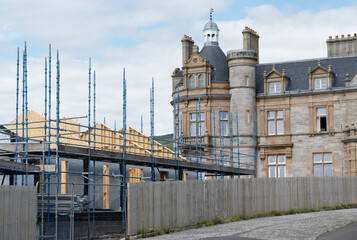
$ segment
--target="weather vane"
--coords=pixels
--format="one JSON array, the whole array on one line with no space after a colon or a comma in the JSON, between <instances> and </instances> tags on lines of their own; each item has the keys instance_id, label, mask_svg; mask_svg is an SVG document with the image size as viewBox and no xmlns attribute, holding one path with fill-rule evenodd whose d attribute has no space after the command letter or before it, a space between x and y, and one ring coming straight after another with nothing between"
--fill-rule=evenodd
<instances>
[{"instance_id":1,"label":"weather vane","mask_svg":"<svg viewBox=\"0 0 357 240\"><path fill-rule=\"evenodd\" d=\"M213 8L210 8L210 21L212 21L212 14L214 10Z\"/></svg>"}]
</instances>

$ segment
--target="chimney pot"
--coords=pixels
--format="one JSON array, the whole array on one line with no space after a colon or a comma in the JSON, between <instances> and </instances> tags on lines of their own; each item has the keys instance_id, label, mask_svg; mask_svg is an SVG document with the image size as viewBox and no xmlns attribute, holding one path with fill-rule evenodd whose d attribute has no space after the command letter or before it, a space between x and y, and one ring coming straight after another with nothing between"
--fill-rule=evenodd
<instances>
[{"instance_id":1,"label":"chimney pot","mask_svg":"<svg viewBox=\"0 0 357 240\"><path fill-rule=\"evenodd\" d=\"M346 36L351 37L351 34L349 34Z\"/></svg>"},{"instance_id":2,"label":"chimney pot","mask_svg":"<svg viewBox=\"0 0 357 240\"><path fill-rule=\"evenodd\" d=\"M336 34L335 39L338 39L338 35L337 36Z\"/></svg>"},{"instance_id":3,"label":"chimney pot","mask_svg":"<svg viewBox=\"0 0 357 240\"><path fill-rule=\"evenodd\" d=\"M341 35L341 38L344 38L344 35Z\"/></svg>"},{"instance_id":4,"label":"chimney pot","mask_svg":"<svg viewBox=\"0 0 357 240\"><path fill-rule=\"evenodd\" d=\"M332 36L329 36L329 39L332 39Z\"/></svg>"},{"instance_id":5,"label":"chimney pot","mask_svg":"<svg viewBox=\"0 0 357 240\"><path fill-rule=\"evenodd\" d=\"M354 37L356 37L357 35L357 33L354 33Z\"/></svg>"}]
</instances>

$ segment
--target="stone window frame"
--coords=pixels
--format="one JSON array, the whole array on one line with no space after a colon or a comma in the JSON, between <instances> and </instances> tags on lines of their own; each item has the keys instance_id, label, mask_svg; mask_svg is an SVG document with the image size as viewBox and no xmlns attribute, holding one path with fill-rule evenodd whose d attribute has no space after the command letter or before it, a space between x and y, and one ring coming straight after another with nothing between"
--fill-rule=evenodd
<instances>
[{"instance_id":1,"label":"stone window frame","mask_svg":"<svg viewBox=\"0 0 357 240\"><path fill-rule=\"evenodd\" d=\"M312 154L313 176L316 177L322 177L326 176L325 171L325 165L331 165L331 176L334 176L333 165L334 160L333 159L333 155L332 151L313 151ZM322 176L316 176L315 170L315 166L318 166L316 165L321 165ZM315 156L319 154L321 154L321 161L319 162L315 162ZM328 154L331 155L331 161L326 161L324 156Z\"/></svg>"},{"instance_id":2,"label":"stone window frame","mask_svg":"<svg viewBox=\"0 0 357 240\"><path fill-rule=\"evenodd\" d=\"M269 154L267 157L268 161L267 162L268 168L267 166L268 175L267 173L268 178L282 178L286 177L286 158L285 154ZM270 169L273 167L275 167L275 173L274 177L271 176ZM279 167L283 167L284 171L283 176L280 175ZM279 162L279 157L283 157L284 161L283 162ZM272 163L269 161L273 158L271 157L274 157L274 162Z\"/></svg>"},{"instance_id":3,"label":"stone window frame","mask_svg":"<svg viewBox=\"0 0 357 240\"><path fill-rule=\"evenodd\" d=\"M325 133L333 134L334 129L334 125L333 114L334 113L333 108L333 104L319 104L319 105L312 106L310 111L312 111L310 118L310 128L312 133L312 137L315 134L327 134ZM317 112L319 108L325 108L326 110L326 130L324 131L319 131L317 122L318 116Z\"/></svg>"},{"instance_id":4,"label":"stone window frame","mask_svg":"<svg viewBox=\"0 0 357 240\"><path fill-rule=\"evenodd\" d=\"M197 86L195 76L194 74L190 74L189 76L188 74L188 89L192 89L197 88ZM193 85L191 88L191 76L193 80Z\"/></svg>"},{"instance_id":5,"label":"stone window frame","mask_svg":"<svg viewBox=\"0 0 357 240\"><path fill-rule=\"evenodd\" d=\"M251 82L251 78L250 74L246 73L244 75L244 80L243 78L244 82L244 86L248 87L252 85Z\"/></svg>"},{"instance_id":6,"label":"stone window frame","mask_svg":"<svg viewBox=\"0 0 357 240\"><path fill-rule=\"evenodd\" d=\"M198 84L198 88L205 88L206 87L205 74L203 73L199 73L198 75L197 73ZM203 78L203 86L200 85L200 79L201 81L200 77L202 76Z\"/></svg>"},{"instance_id":7,"label":"stone window frame","mask_svg":"<svg viewBox=\"0 0 357 240\"><path fill-rule=\"evenodd\" d=\"M199 135L200 137L199 124L201 121L201 136L203 136L205 134L206 130L206 126L205 121L206 123L205 116L205 112L203 111L199 112L201 113L196 112L192 112L188 113L189 123L189 134L187 134L191 137L196 137L196 133L198 137ZM196 132L194 134L191 129L191 124L194 123L195 123ZM196 119L194 120L192 120L191 116L192 116L195 115ZM201 114L201 118L197 118L197 116L200 116ZM203 120L202 118L203 115ZM202 125L203 122L203 127ZM190 134L191 132L191 136Z\"/></svg>"},{"instance_id":8,"label":"stone window frame","mask_svg":"<svg viewBox=\"0 0 357 240\"><path fill-rule=\"evenodd\" d=\"M268 136L276 136L283 135L285 134L284 125L285 118L284 117L284 109L272 109L270 110L266 110L266 127L267 131L266 132ZM269 121L274 121L274 134L269 134ZM281 119L283 123L282 130L283 128L283 132L282 133L278 133L278 121L281 121ZM274 118L269 118L269 112L274 112ZM278 117L278 112L282 112L282 117Z\"/></svg>"},{"instance_id":9,"label":"stone window frame","mask_svg":"<svg viewBox=\"0 0 357 240\"><path fill-rule=\"evenodd\" d=\"M220 133L221 123L225 124L226 126L226 133L221 135L224 136L228 136L229 134L229 112L227 111L221 111L220 113L219 111L218 117L219 125L218 123L219 129L219 131ZM225 113L226 114L226 118L223 119L219 118L221 117L220 115L221 113ZM222 122L220 121L222 120ZM220 134L219 135L220 137Z\"/></svg>"},{"instance_id":10,"label":"stone window frame","mask_svg":"<svg viewBox=\"0 0 357 240\"><path fill-rule=\"evenodd\" d=\"M281 81L268 81L267 84L268 88L267 93L272 94L277 93L281 93L282 91L282 86ZM277 91L272 92L270 87L271 87L270 85L274 83L276 84L279 83L280 85L280 89L281 90Z\"/></svg>"}]
</instances>

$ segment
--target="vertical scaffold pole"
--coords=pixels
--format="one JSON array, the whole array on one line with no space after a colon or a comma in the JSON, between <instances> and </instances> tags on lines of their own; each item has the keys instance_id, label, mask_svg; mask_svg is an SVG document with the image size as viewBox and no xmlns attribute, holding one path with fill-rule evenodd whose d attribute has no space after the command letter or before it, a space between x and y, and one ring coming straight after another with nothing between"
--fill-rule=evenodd
<instances>
[{"instance_id":1,"label":"vertical scaffold pole","mask_svg":"<svg viewBox=\"0 0 357 240\"><path fill-rule=\"evenodd\" d=\"M47 131L47 57L45 57L45 111L44 116L45 114L44 132L44 145L46 141ZM46 160L44 157L43 162L44 160L44 164L46 164Z\"/></svg>"},{"instance_id":2,"label":"vertical scaffold pole","mask_svg":"<svg viewBox=\"0 0 357 240\"><path fill-rule=\"evenodd\" d=\"M222 166L223 168L223 145L224 143L222 127L223 124L222 119L222 111L220 106L219 108L219 127L220 143L220 163L221 175L221 179L223 179Z\"/></svg>"},{"instance_id":3,"label":"vertical scaffold pole","mask_svg":"<svg viewBox=\"0 0 357 240\"><path fill-rule=\"evenodd\" d=\"M96 73L94 69L93 76L93 149L95 149L96 145ZM93 198L93 216L92 218L93 226L95 226L95 186L96 166L96 162L93 158Z\"/></svg>"},{"instance_id":4,"label":"vertical scaffold pole","mask_svg":"<svg viewBox=\"0 0 357 240\"><path fill-rule=\"evenodd\" d=\"M126 120L126 113L126 87L125 68L123 70L123 155L122 170L122 174L123 180L122 181L123 187L122 185L123 191L122 203L123 209L122 207L123 215L123 223L125 227L126 225L126 192L127 188L126 169L126 159L125 161L126 155Z\"/></svg>"},{"instance_id":5,"label":"vertical scaffold pole","mask_svg":"<svg viewBox=\"0 0 357 240\"><path fill-rule=\"evenodd\" d=\"M49 55L48 62L49 60L48 71L48 120L49 124L48 129L48 164L52 163L51 162L51 149L50 151L51 145L51 129L52 131L51 124L51 101L52 97L51 86L51 44L49 44ZM48 184L47 189L48 194L47 195L47 229L49 229L50 225L50 213L49 215L50 209L50 192L51 186L52 185ZM48 183L50 183L50 176L52 175L47 175L49 176L46 176Z\"/></svg>"},{"instance_id":6,"label":"vertical scaffold pole","mask_svg":"<svg viewBox=\"0 0 357 240\"><path fill-rule=\"evenodd\" d=\"M143 115L141 115L141 133L143 133Z\"/></svg>"},{"instance_id":7,"label":"vertical scaffold pole","mask_svg":"<svg viewBox=\"0 0 357 240\"><path fill-rule=\"evenodd\" d=\"M26 176L25 181L25 185L28 186L28 137L29 139L28 132L28 88L27 69L27 46L25 41L24 58L24 73L25 85L25 109L26 121L25 119L26 127L26 138L25 136L26 142L26 150L25 155L26 159L25 160Z\"/></svg>"},{"instance_id":8,"label":"vertical scaffold pole","mask_svg":"<svg viewBox=\"0 0 357 240\"><path fill-rule=\"evenodd\" d=\"M90 198L90 190L89 192L90 186L90 171L91 151L91 58L89 58L88 80L88 155L86 171L87 171L87 177L84 182L87 183L84 187L85 187L85 196L86 194L89 200ZM87 235L89 238L90 234L90 210L88 210L88 217L87 221L88 221Z\"/></svg>"},{"instance_id":9,"label":"vertical scaffold pole","mask_svg":"<svg viewBox=\"0 0 357 240\"><path fill-rule=\"evenodd\" d=\"M196 107L195 122L196 140L195 138L196 147L196 151L195 155L197 165L198 163L198 104L196 101ZM197 180L199 180L199 174L197 171Z\"/></svg>"},{"instance_id":10,"label":"vertical scaffold pole","mask_svg":"<svg viewBox=\"0 0 357 240\"><path fill-rule=\"evenodd\" d=\"M182 174L180 172L180 157L182 156L183 152L183 133L182 126L183 128L182 124L183 118L182 120L182 115L181 113L180 124L180 143L181 147L180 149L180 153L178 157L178 180L182 180Z\"/></svg>"},{"instance_id":11,"label":"vertical scaffold pole","mask_svg":"<svg viewBox=\"0 0 357 240\"><path fill-rule=\"evenodd\" d=\"M22 85L22 140L21 142L24 142L25 136L25 54L23 50L23 68ZM22 159L21 161L24 165L24 157L25 147L24 143L22 143ZM25 176L21 175L21 185L24 185L24 177Z\"/></svg>"},{"instance_id":12,"label":"vertical scaffold pole","mask_svg":"<svg viewBox=\"0 0 357 240\"><path fill-rule=\"evenodd\" d=\"M151 129L151 158L152 162L151 171L151 181L154 182L155 180L155 173L154 164L155 166L154 157L154 98L154 78L152 78L151 98L150 112L151 118L150 117Z\"/></svg>"},{"instance_id":13,"label":"vertical scaffold pole","mask_svg":"<svg viewBox=\"0 0 357 240\"><path fill-rule=\"evenodd\" d=\"M202 141L201 136L202 132L201 125L201 107L200 94L199 96L199 109L198 113L199 119L199 136L200 150L199 148L200 152L200 177L201 181L203 179L202 172Z\"/></svg>"},{"instance_id":14,"label":"vertical scaffold pole","mask_svg":"<svg viewBox=\"0 0 357 240\"><path fill-rule=\"evenodd\" d=\"M19 46L17 49L17 66L16 83L16 137L15 139L16 143L15 148L15 162L17 162L18 158L18 120L19 102L19 60L20 62L19 55ZM17 185L17 177L15 174L14 179L14 184Z\"/></svg>"},{"instance_id":15,"label":"vertical scaffold pole","mask_svg":"<svg viewBox=\"0 0 357 240\"><path fill-rule=\"evenodd\" d=\"M51 140L51 101L52 97L51 86L52 85L51 82L51 44L49 44L49 55L48 59L49 63L48 68L48 109L49 131L49 137L48 142L49 140L48 149L48 164L52 163L51 162L50 146ZM50 188L50 185L47 187Z\"/></svg>"},{"instance_id":16,"label":"vertical scaffold pole","mask_svg":"<svg viewBox=\"0 0 357 240\"><path fill-rule=\"evenodd\" d=\"M44 196L46 189L46 187L44 183L46 174L45 173L44 166L46 163L46 159L45 146L47 139L46 140L47 132L47 57L45 57L45 118L44 131L43 152L42 167L43 165L42 172L42 191L41 198L42 196L41 203L41 239L43 239L44 233Z\"/></svg>"},{"instance_id":17,"label":"vertical scaffold pole","mask_svg":"<svg viewBox=\"0 0 357 240\"><path fill-rule=\"evenodd\" d=\"M45 146L47 139L47 57L45 57L45 115L44 130L43 153L43 157L42 162L43 160L43 165L47 164L45 150ZM45 180L45 172L43 169L42 180L44 183ZM46 189L46 186L43 184L43 190L42 197ZM43 219L43 214L41 216ZM42 208L43 210L43 207Z\"/></svg>"},{"instance_id":18,"label":"vertical scaffold pole","mask_svg":"<svg viewBox=\"0 0 357 240\"><path fill-rule=\"evenodd\" d=\"M239 123L238 118L238 112L236 107L236 123L237 139L237 146L238 154L237 152L238 168L238 178L240 178L240 151L239 136L239 130L238 126L239 128L238 121Z\"/></svg>"},{"instance_id":19,"label":"vertical scaffold pole","mask_svg":"<svg viewBox=\"0 0 357 240\"><path fill-rule=\"evenodd\" d=\"M178 155L177 162L178 166L177 173L175 179L179 180L180 176L180 168L179 164L180 156L182 153L180 150L182 149L182 144L181 139L182 141L182 135L180 136L182 126L180 126L180 116L181 116L182 119L182 115L180 115L180 96L180 92L178 88L177 106L177 112L178 116L177 117L178 125L177 129L178 137L177 142L178 140Z\"/></svg>"},{"instance_id":20,"label":"vertical scaffold pole","mask_svg":"<svg viewBox=\"0 0 357 240\"><path fill-rule=\"evenodd\" d=\"M189 152L190 156L189 158L191 162L192 160L192 154L191 150L192 152L192 148L191 144L192 146L191 135L191 117L189 120Z\"/></svg>"},{"instance_id":21,"label":"vertical scaffold pole","mask_svg":"<svg viewBox=\"0 0 357 240\"><path fill-rule=\"evenodd\" d=\"M56 94L56 184L57 187L56 192L56 204L55 217L56 221L55 226L56 230L55 234L57 240L58 238L58 202L59 188L60 178L59 180L61 170L60 169L59 147L60 142L59 142L60 114L60 68L59 53L57 49L57 70L56 83L57 87Z\"/></svg>"},{"instance_id":22,"label":"vertical scaffold pole","mask_svg":"<svg viewBox=\"0 0 357 240\"><path fill-rule=\"evenodd\" d=\"M176 106L177 102L176 101L176 97L174 97L174 106L173 104L174 108L174 143L173 141L174 153L175 161L177 161L177 142L178 138L177 133L177 121L176 110ZM177 178L177 174L175 169L175 179ZM151 100L150 103L151 105Z\"/></svg>"},{"instance_id":23,"label":"vertical scaffold pole","mask_svg":"<svg viewBox=\"0 0 357 240\"><path fill-rule=\"evenodd\" d=\"M230 111L229 116L229 122L230 138L230 164L232 168L233 166L233 133L232 118L232 114Z\"/></svg>"},{"instance_id":24,"label":"vertical scaffold pole","mask_svg":"<svg viewBox=\"0 0 357 240\"><path fill-rule=\"evenodd\" d=\"M254 176L256 179L256 145L255 130L255 112L253 109L253 146L254 156L253 154L254 158Z\"/></svg>"},{"instance_id":25,"label":"vertical scaffold pole","mask_svg":"<svg viewBox=\"0 0 357 240\"><path fill-rule=\"evenodd\" d=\"M214 141L214 151L215 165L217 165L218 164L217 159L216 143L216 131L215 116L215 110L213 107L213 114L212 112L213 118L213 125ZM217 171L215 174L216 180L217 178Z\"/></svg>"}]
</instances>

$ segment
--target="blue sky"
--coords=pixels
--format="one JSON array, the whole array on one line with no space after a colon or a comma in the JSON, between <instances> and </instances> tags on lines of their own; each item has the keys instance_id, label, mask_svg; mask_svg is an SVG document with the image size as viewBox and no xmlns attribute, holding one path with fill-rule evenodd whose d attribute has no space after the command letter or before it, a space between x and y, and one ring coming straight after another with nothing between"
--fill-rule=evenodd
<instances>
[{"instance_id":1,"label":"blue sky","mask_svg":"<svg viewBox=\"0 0 357 240\"><path fill-rule=\"evenodd\" d=\"M52 44L54 50L59 49L61 60L61 114L67 117L87 115L87 100L88 58L92 57L93 67L97 74L97 120L102 123L105 116L107 125L113 127L115 119L120 126L122 114L122 88L121 84L122 68L126 67L128 83L128 125L140 129L140 116L144 115L144 132L149 134L149 92L152 76L156 80L156 134L172 133L172 109L169 103L171 99L171 74L175 67L181 67L181 39L184 34L191 35L201 49L203 44L202 28L209 18L209 8L214 7L213 17L220 29L220 46L224 52L242 47L241 32L245 25L253 28L260 36L260 62L288 61L298 59L326 57L326 39L331 36L357 32L357 4L353 1L321 1L317 0L285 1L275 1L253 0L245 1L223 0L182 0L178 1L156 0L135 0L131 1L119 0L64 0L60 1L44 0L21 1L17 0L0 0L0 85L0 122L8 122L15 117L16 46L23 47L23 42L27 41L29 49L29 108L43 113L43 97L44 58L47 54L48 44Z\"/></svg>"}]
</instances>

